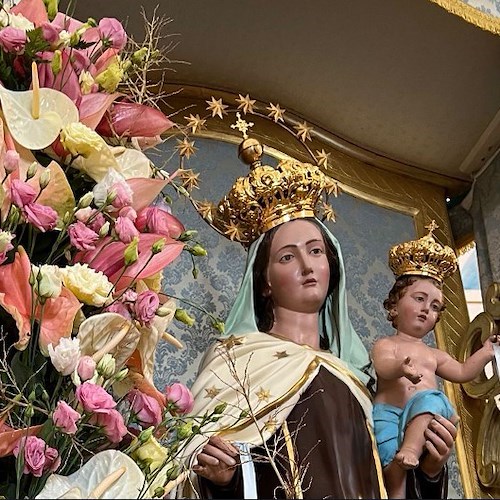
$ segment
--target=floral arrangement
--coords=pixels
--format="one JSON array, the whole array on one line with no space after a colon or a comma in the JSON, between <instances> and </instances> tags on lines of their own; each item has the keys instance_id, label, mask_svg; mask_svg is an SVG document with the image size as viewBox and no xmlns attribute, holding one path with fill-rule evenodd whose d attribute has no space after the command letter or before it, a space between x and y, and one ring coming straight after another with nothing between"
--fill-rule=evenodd
<instances>
[{"instance_id":1,"label":"floral arrangement","mask_svg":"<svg viewBox=\"0 0 500 500\"><path fill-rule=\"evenodd\" d=\"M159 109L146 78L148 71L163 58L152 35L144 47L130 40L118 19L81 22L58 11L57 0L22 0L14 6L0 3L0 327L2 354L0 364L0 494L11 497L129 498L163 496L181 474L174 458L194 434L200 433L205 423L217 419L223 408L203 417L185 417L194 404L188 388L176 383L161 392L153 384L154 349L161 338L177 345L181 344L165 331L173 318L190 325L193 319L161 290L162 270L186 250L194 257L206 255L193 231L187 231L166 205L163 190L169 187L182 194L197 183L192 172L181 169L170 173L154 165L143 151L160 143L162 133L176 125ZM215 328L223 326L213 317Z\"/></svg>"}]
</instances>

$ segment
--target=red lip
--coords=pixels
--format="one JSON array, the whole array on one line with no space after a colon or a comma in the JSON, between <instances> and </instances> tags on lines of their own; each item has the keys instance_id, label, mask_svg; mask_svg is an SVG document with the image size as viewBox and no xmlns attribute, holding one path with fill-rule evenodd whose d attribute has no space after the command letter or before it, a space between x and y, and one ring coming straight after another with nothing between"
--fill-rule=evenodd
<instances>
[{"instance_id":1,"label":"red lip","mask_svg":"<svg viewBox=\"0 0 500 500\"><path fill-rule=\"evenodd\" d=\"M421 314L417 316L417 318L422 320L424 321L428 318L426 317L428 316Z\"/></svg>"},{"instance_id":2,"label":"red lip","mask_svg":"<svg viewBox=\"0 0 500 500\"><path fill-rule=\"evenodd\" d=\"M304 285L316 284L318 280L311 278L306 280L303 282L303 286Z\"/></svg>"}]
</instances>

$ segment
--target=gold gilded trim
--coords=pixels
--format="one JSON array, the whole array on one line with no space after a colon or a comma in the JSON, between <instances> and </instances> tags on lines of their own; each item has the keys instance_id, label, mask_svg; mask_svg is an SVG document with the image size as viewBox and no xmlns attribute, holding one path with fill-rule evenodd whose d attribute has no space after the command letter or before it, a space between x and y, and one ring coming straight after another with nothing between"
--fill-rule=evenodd
<instances>
[{"instance_id":1,"label":"gold gilded trim","mask_svg":"<svg viewBox=\"0 0 500 500\"><path fill-rule=\"evenodd\" d=\"M428 0L438 5L447 11L462 18L466 21L480 28L498 35L500 32L500 18L489 15L468 4L461 0Z\"/></svg>"},{"instance_id":2,"label":"gold gilded trim","mask_svg":"<svg viewBox=\"0 0 500 500\"><path fill-rule=\"evenodd\" d=\"M378 480L379 480L380 494L380 498L385 499L389 498L385 487L382 465L379 456L375 437L370 423L366 420L366 426L368 430L371 439L372 445L372 452L374 457Z\"/></svg>"}]
</instances>

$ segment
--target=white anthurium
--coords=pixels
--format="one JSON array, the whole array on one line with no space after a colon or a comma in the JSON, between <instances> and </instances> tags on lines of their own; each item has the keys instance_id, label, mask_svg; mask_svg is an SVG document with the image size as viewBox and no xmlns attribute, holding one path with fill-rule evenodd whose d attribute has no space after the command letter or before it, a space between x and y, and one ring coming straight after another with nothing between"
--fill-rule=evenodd
<instances>
[{"instance_id":1,"label":"white anthurium","mask_svg":"<svg viewBox=\"0 0 500 500\"><path fill-rule=\"evenodd\" d=\"M116 371L121 369L132 355L137 347L141 334L131 321L116 313L104 313L92 316L82 322L77 336L80 341L80 347L82 355L92 356L97 363L107 353L111 354L115 360L116 364Z\"/></svg>"},{"instance_id":2,"label":"white anthurium","mask_svg":"<svg viewBox=\"0 0 500 500\"><path fill-rule=\"evenodd\" d=\"M150 178L152 172L150 166L151 162L147 156L142 152L133 148L115 147L112 150L116 160L121 168L121 172L125 179L138 178Z\"/></svg>"},{"instance_id":3,"label":"white anthurium","mask_svg":"<svg viewBox=\"0 0 500 500\"><path fill-rule=\"evenodd\" d=\"M38 84L34 84L33 90L23 91L11 91L0 85L0 100L3 114L9 130L15 141L25 148L32 150L42 150L54 142L63 127L68 124L79 120L79 113L77 107L70 98L63 93L54 89L46 88L38 88Z\"/></svg>"},{"instance_id":4,"label":"white anthurium","mask_svg":"<svg viewBox=\"0 0 500 500\"><path fill-rule=\"evenodd\" d=\"M60 498L87 499L91 498L114 499L134 499L139 497L145 481L144 475L136 463L128 456L118 450L105 450L95 455L78 470L69 476L53 474L49 477L43 489L35 498L39 499ZM145 496L151 496L147 492Z\"/></svg>"}]
</instances>

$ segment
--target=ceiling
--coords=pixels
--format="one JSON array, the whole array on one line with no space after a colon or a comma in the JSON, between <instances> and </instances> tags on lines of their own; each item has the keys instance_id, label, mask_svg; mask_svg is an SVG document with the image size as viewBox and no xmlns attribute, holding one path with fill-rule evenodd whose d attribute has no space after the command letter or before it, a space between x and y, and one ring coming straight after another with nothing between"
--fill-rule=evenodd
<instances>
[{"instance_id":1,"label":"ceiling","mask_svg":"<svg viewBox=\"0 0 500 500\"><path fill-rule=\"evenodd\" d=\"M170 57L190 63L171 65L175 71L168 73L169 82L201 86L245 94L266 103L273 102L332 134L368 151L421 169L442 174L452 180L469 182L500 148L500 37L482 30L426 0L179 0L175 1L157 0L79 0L74 16L82 20L91 17L116 17L127 23L127 31L141 39L143 23L139 7L143 6L149 15L159 2L157 13L173 18L168 27L178 44Z\"/></svg>"}]
</instances>

